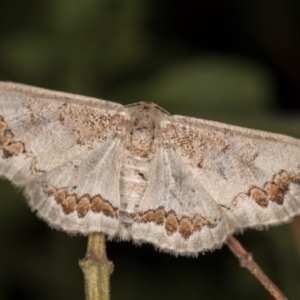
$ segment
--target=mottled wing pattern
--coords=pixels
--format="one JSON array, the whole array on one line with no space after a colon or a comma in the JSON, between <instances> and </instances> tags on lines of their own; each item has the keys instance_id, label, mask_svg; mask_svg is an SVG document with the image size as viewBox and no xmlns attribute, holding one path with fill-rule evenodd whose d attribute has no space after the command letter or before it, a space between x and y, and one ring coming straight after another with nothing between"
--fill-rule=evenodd
<instances>
[{"instance_id":1,"label":"mottled wing pattern","mask_svg":"<svg viewBox=\"0 0 300 300\"><path fill-rule=\"evenodd\" d=\"M243 128L214 122L179 116L174 116L174 123L166 122L163 126L163 131L166 139L166 143L170 143L176 150L177 155L182 159L212 200L226 213L235 230L246 228L285 222L300 213L300 141L287 136Z\"/></svg>"},{"instance_id":2,"label":"mottled wing pattern","mask_svg":"<svg viewBox=\"0 0 300 300\"><path fill-rule=\"evenodd\" d=\"M220 246L233 232L242 230L248 227L260 227L289 221L293 217L300 213L300 141L296 139L282 135L247 129L215 122L179 116L175 116L161 123L161 135L160 148L157 155L153 173L153 178L144 199L140 206L140 212L136 222L133 226L132 233L135 239L149 241L162 248L181 253L193 253L210 249Z\"/></svg>"},{"instance_id":3,"label":"mottled wing pattern","mask_svg":"<svg viewBox=\"0 0 300 300\"><path fill-rule=\"evenodd\" d=\"M162 147L158 150L151 180L147 191L139 207L140 211L136 221L132 226L132 235L135 240L146 241L151 242L162 249L183 254L189 254L215 248L221 245L233 231L230 221L227 216L206 190L199 177L193 171L190 166L186 165L174 147Z\"/></svg>"},{"instance_id":4,"label":"mottled wing pattern","mask_svg":"<svg viewBox=\"0 0 300 300\"><path fill-rule=\"evenodd\" d=\"M8 179L16 185L24 189L31 207L52 226L60 228L70 232L80 232L84 233L101 230L112 235L117 232L119 224L117 216L119 204L119 178L118 171L123 148L122 140L124 135L124 121L126 117L123 106L106 101L63 93L49 91L22 85L7 83L0 83L0 175Z\"/></svg>"}]
</instances>

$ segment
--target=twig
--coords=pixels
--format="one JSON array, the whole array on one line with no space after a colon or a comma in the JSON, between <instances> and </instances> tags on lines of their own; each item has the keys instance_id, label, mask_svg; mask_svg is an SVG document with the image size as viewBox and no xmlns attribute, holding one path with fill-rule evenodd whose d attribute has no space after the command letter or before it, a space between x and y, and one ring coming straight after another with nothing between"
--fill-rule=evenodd
<instances>
[{"instance_id":1,"label":"twig","mask_svg":"<svg viewBox=\"0 0 300 300\"><path fill-rule=\"evenodd\" d=\"M83 259L78 262L83 272L85 281L85 286L86 300L109 300L110 297L109 292L110 275L112 274L113 270L113 263L108 260L106 255L105 236L101 233L94 233L89 235L88 240L88 246L87 250L86 255Z\"/></svg>"},{"instance_id":2,"label":"twig","mask_svg":"<svg viewBox=\"0 0 300 300\"><path fill-rule=\"evenodd\" d=\"M293 220L292 225L292 229L295 242L297 249L298 259L300 263L300 236L299 232L300 226L300 216L296 216Z\"/></svg>"},{"instance_id":3,"label":"twig","mask_svg":"<svg viewBox=\"0 0 300 300\"><path fill-rule=\"evenodd\" d=\"M234 254L237 257L239 261L241 266L248 269L263 285L270 293L276 300L288 300L276 286L267 276L262 270L256 263L253 258L252 254L246 251L242 246L234 237L230 237L227 241L227 245Z\"/></svg>"}]
</instances>

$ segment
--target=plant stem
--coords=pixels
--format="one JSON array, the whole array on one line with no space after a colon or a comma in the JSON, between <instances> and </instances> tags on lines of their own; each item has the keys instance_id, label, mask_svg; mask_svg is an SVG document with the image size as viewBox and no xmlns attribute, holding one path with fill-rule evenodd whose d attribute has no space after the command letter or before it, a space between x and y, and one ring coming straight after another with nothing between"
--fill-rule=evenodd
<instances>
[{"instance_id":1,"label":"plant stem","mask_svg":"<svg viewBox=\"0 0 300 300\"><path fill-rule=\"evenodd\" d=\"M270 280L267 276L257 264L254 260L252 254L246 251L242 246L234 237L230 237L227 241L227 245L229 248L239 260L241 266L248 269L262 284L276 300L287 300L287 299L274 283Z\"/></svg>"},{"instance_id":2,"label":"plant stem","mask_svg":"<svg viewBox=\"0 0 300 300\"><path fill-rule=\"evenodd\" d=\"M109 300L110 296L109 294L110 276L113 271L113 263L108 260L106 254L105 236L101 233L91 233L88 238L88 246L87 250L86 255L83 259L78 262L84 274L85 286L86 300Z\"/></svg>"}]
</instances>

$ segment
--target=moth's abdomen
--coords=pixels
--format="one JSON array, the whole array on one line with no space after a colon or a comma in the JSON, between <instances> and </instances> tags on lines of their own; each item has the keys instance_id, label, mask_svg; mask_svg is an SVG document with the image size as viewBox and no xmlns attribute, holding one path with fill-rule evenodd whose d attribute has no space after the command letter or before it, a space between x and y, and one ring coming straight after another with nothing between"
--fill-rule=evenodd
<instances>
[{"instance_id":1,"label":"moth's abdomen","mask_svg":"<svg viewBox=\"0 0 300 300\"><path fill-rule=\"evenodd\" d=\"M138 209L141 200L144 194L147 187L148 182L150 173L151 160L137 156L133 156L128 149L125 153L122 168L121 166L120 187L121 212L129 214L135 214ZM126 219L124 214L124 222Z\"/></svg>"},{"instance_id":2,"label":"moth's abdomen","mask_svg":"<svg viewBox=\"0 0 300 300\"><path fill-rule=\"evenodd\" d=\"M122 239L129 239L131 236L131 226L134 221L139 210L139 207L144 195L148 185L150 172L151 160L137 156L132 156L132 153L130 151L126 150L124 155L123 164L121 168L120 185L120 207L119 216L120 222L119 233Z\"/></svg>"}]
</instances>

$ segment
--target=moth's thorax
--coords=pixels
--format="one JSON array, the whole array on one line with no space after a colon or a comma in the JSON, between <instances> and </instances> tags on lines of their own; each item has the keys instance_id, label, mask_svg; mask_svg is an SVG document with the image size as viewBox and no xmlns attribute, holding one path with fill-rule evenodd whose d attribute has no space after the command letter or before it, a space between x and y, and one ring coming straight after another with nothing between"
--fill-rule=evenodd
<instances>
[{"instance_id":1,"label":"moth's thorax","mask_svg":"<svg viewBox=\"0 0 300 300\"><path fill-rule=\"evenodd\" d=\"M168 114L158 106L152 103L140 102L126 107L130 116L130 121L127 127L127 136L126 147L131 151L139 156L146 157L146 156L150 157L155 151L156 144L159 140L160 131L159 129L161 120Z\"/></svg>"},{"instance_id":2,"label":"moth's thorax","mask_svg":"<svg viewBox=\"0 0 300 300\"><path fill-rule=\"evenodd\" d=\"M150 118L146 118L142 115L134 117L134 118L132 123L130 135L132 146L136 148L144 150L153 146L153 142L155 138L155 122L154 120Z\"/></svg>"}]
</instances>

